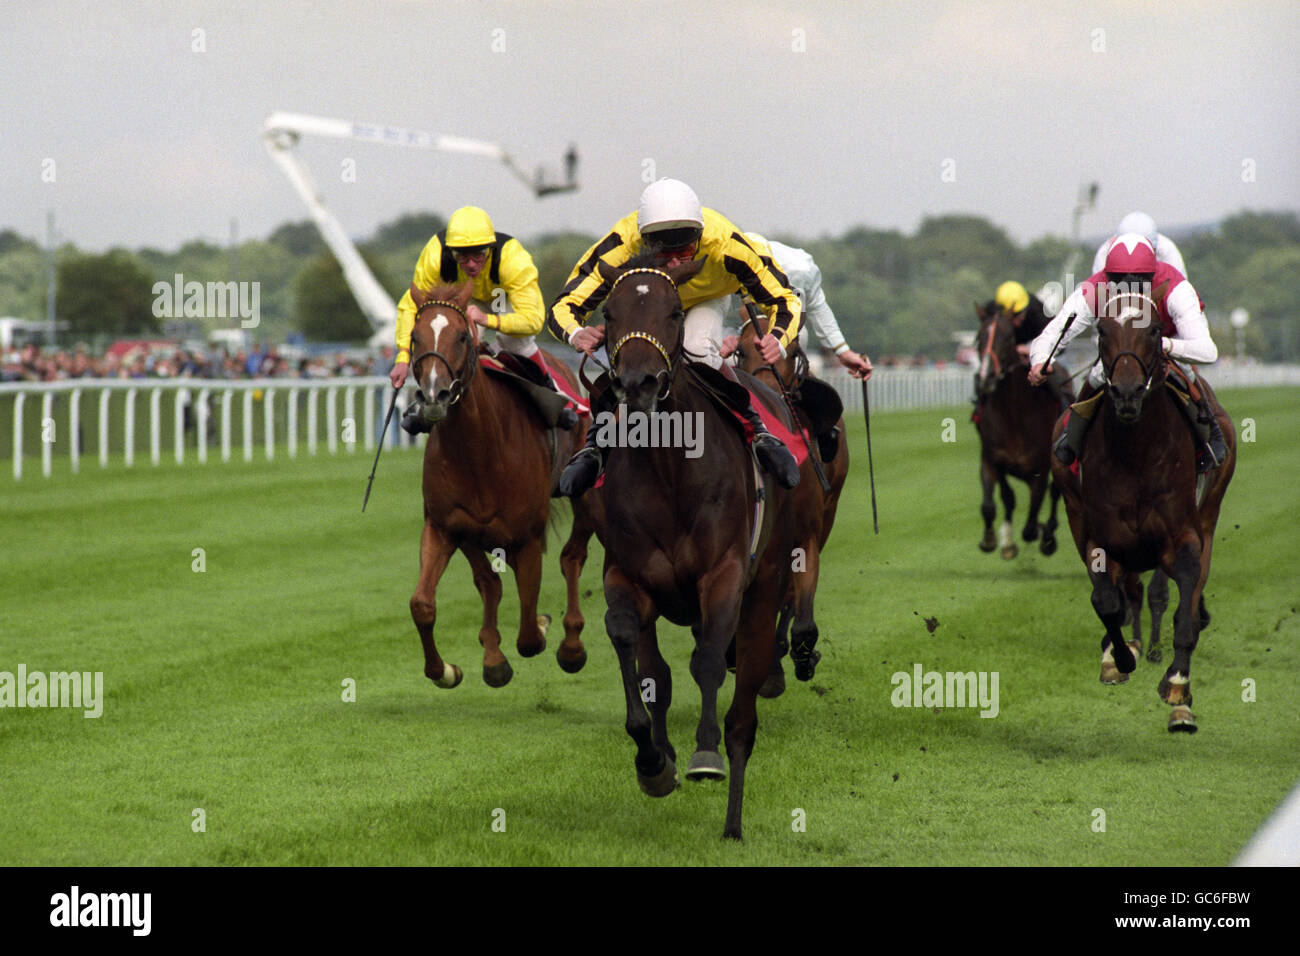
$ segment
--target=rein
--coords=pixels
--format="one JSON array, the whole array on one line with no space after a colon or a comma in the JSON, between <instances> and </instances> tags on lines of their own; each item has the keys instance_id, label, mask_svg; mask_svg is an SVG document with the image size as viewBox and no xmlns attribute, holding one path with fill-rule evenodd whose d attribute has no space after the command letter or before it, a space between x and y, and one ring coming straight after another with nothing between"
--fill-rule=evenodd
<instances>
[{"instance_id":1,"label":"rein","mask_svg":"<svg viewBox=\"0 0 1300 956\"><path fill-rule=\"evenodd\" d=\"M430 357L443 363L453 380L449 390L451 394L448 406L455 405L468 389L479 363L471 352L471 360L468 364L468 371L462 375L457 373L445 356L435 350L426 350L413 359L410 366L418 384L419 379L418 370L419 362ZM457 303L446 300L429 300L419 306L416 311L416 319L426 308L441 307L448 308L460 315L472 329L474 323L469 320L464 310ZM474 334L475 343L477 347L477 334Z\"/></svg>"},{"instance_id":2,"label":"rein","mask_svg":"<svg viewBox=\"0 0 1300 956\"><path fill-rule=\"evenodd\" d=\"M993 349L993 344L997 328L997 321L990 321L987 340L981 353L981 359L986 358L992 361L996 375L994 379L995 383L999 382L1014 370L1025 365L1024 361L1017 356L1017 361L1009 365L1004 370L998 356Z\"/></svg>"}]
</instances>

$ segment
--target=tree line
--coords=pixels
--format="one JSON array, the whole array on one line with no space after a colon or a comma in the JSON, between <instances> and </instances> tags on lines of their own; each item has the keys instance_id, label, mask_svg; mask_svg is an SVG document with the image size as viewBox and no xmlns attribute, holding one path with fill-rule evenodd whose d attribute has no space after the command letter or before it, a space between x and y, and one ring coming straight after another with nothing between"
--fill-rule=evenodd
<instances>
[{"instance_id":1,"label":"tree line","mask_svg":"<svg viewBox=\"0 0 1300 956\"><path fill-rule=\"evenodd\" d=\"M769 237L808 250L822 269L824 291L850 344L876 358L890 355L952 358L955 334L974 328L973 303L988 300L1002 280L1016 279L1032 291L1062 278L1062 266L1076 250L1067 240L1048 235L1020 246L999 226L980 216L952 214L925 218L913 234L858 226L836 237L806 238L777 234ZM154 316L155 282L172 283L178 273L188 282L259 282L261 321L254 334L264 343L280 342L296 331L310 341L363 342L371 331L312 221L284 223L265 238L227 247L194 240L171 252L150 248L90 254L68 244L56 250L56 316L69 324L59 344L103 343L118 337L164 333L165 320ZM1294 212L1245 212L1191 235L1175 235L1223 352L1232 354L1237 346L1226 316L1235 308L1247 309L1252 319L1245 331L1246 353L1266 361L1300 361L1300 220ZM440 214L410 213L382 225L358 247L379 281L397 300L408 287L421 248L446 222ZM37 242L6 229L0 232L0 314L42 319L46 313L47 255ZM523 239L538 267L543 295L549 303L595 235L560 232ZM1085 277L1095 249L1080 247L1075 282Z\"/></svg>"}]
</instances>

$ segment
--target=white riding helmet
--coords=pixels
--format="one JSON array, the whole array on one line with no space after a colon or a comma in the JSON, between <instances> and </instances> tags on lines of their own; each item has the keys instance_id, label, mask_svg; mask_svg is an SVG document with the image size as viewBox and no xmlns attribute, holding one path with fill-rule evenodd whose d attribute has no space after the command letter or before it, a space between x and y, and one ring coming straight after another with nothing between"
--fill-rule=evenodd
<instances>
[{"instance_id":1,"label":"white riding helmet","mask_svg":"<svg viewBox=\"0 0 1300 956\"><path fill-rule=\"evenodd\" d=\"M640 234L645 235L668 230L685 229L703 230L703 222L701 204L695 192L686 184L678 180L664 178L650 184L642 193L637 215L637 223Z\"/></svg>"},{"instance_id":2,"label":"white riding helmet","mask_svg":"<svg viewBox=\"0 0 1300 956\"><path fill-rule=\"evenodd\" d=\"M1154 249L1157 245L1158 231L1154 220L1144 212L1135 211L1128 214L1121 220L1117 229L1117 235L1122 235L1130 233L1135 233L1148 239Z\"/></svg>"}]
</instances>

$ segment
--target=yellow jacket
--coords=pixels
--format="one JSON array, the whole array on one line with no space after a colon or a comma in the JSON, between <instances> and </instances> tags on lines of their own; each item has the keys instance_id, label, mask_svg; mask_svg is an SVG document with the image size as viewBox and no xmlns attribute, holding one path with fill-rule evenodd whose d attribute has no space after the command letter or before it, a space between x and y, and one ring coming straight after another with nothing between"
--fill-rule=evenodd
<instances>
[{"instance_id":1,"label":"yellow jacket","mask_svg":"<svg viewBox=\"0 0 1300 956\"><path fill-rule=\"evenodd\" d=\"M488 327L509 335L522 336L536 335L544 324L545 308L538 281L538 273L531 256L518 240L498 233L499 246L494 246L481 272L473 281L473 298L488 305ZM436 234L424 248L416 264L413 281L419 287L426 290L448 281L458 284L470 279L448 254L448 263L455 271L454 279L443 279L443 245ZM405 363L410 361L410 341L415 319L416 308L408 288L399 302L395 337L398 350L395 362ZM514 311L498 312L507 305ZM499 255L499 266L493 258ZM498 290L504 290L505 301Z\"/></svg>"},{"instance_id":2,"label":"yellow jacket","mask_svg":"<svg viewBox=\"0 0 1300 956\"><path fill-rule=\"evenodd\" d=\"M758 251L728 219L712 209L703 208L704 227L696 256L706 258L706 264L694 278L678 289L683 308L744 290L754 301L775 316L772 332L787 349L797 336L802 314L802 306L787 277L769 256ZM608 285L596 270L599 261L617 267L644 250L637 224L637 214L633 212L619 221L608 234L585 253L551 307L550 317L567 338L584 324L588 314L598 307L608 293Z\"/></svg>"}]
</instances>

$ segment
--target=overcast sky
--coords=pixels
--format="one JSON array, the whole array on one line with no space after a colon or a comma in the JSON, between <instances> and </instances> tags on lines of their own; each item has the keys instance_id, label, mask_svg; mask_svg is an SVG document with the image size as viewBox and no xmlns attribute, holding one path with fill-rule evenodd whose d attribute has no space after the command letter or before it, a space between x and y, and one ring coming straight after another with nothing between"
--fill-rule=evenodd
<instances>
[{"instance_id":1,"label":"overcast sky","mask_svg":"<svg viewBox=\"0 0 1300 956\"><path fill-rule=\"evenodd\" d=\"M261 123L277 110L408 127L498 142L529 167L543 161L557 167L568 142L581 150L580 192L538 201L500 165L478 158L326 139L304 140L299 148L331 208L355 237L408 210L484 205L500 230L525 237L565 228L598 234L635 207L647 174L680 178L744 229L811 237L861 224L912 231L925 215L963 211L988 216L1021 242L1048 233L1065 235L1081 183L1100 181L1099 204L1084 220L1083 235L1106 234L1128 210L1143 208L1164 227L1212 220L1241 209L1300 210L1300 2L1254 2L770 2L766 0L433 2L370 0L363 2L81 2L0 0L0 227L43 238L47 211L54 210L62 238L92 250L117 245L174 248L191 237L226 242L235 219L241 238L263 237L280 222L306 218L306 209L260 143ZM344 182L345 159L355 162L355 182Z\"/></svg>"}]
</instances>

